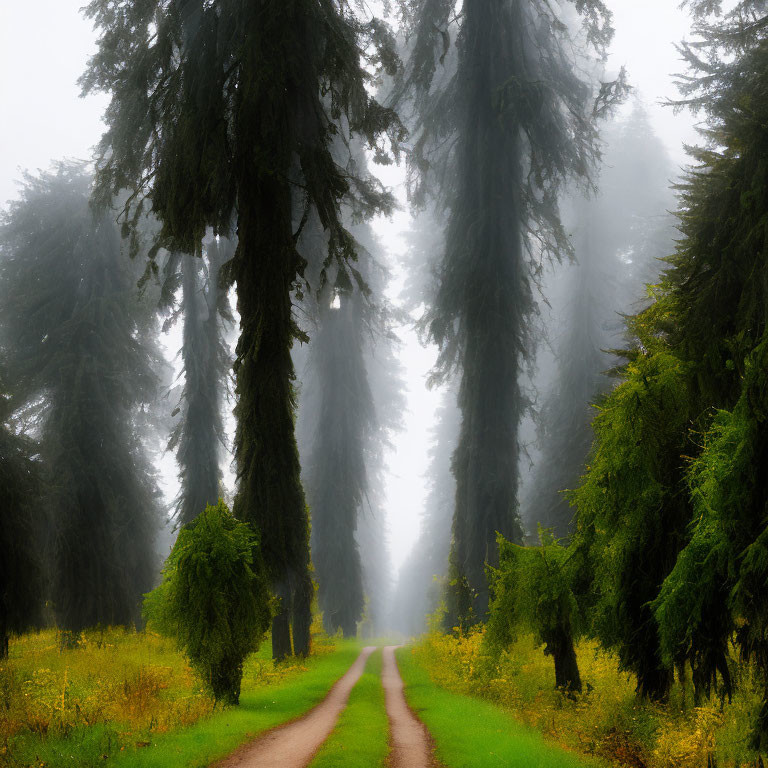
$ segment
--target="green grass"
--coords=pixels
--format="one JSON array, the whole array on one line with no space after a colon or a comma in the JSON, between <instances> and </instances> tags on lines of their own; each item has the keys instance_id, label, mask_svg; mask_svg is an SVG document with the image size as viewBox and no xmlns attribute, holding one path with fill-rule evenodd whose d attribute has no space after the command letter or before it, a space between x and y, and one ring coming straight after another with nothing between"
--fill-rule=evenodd
<instances>
[{"instance_id":1,"label":"green grass","mask_svg":"<svg viewBox=\"0 0 768 768\"><path fill-rule=\"evenodd\" d=\"M184 730L159 738L149 747L123 755L112 763L116 768L164 768L180 764L188 768L201 768L225 756L242 744L269 729L302 716L324 698L332 686L346 671L360 652L360 643L353 642L339 642L335 653L309 660L307 673L270 689L242 693L239 707L225 710Z\"/></svg>"},{"instance_id":2,"label":"green grass","mask_svg":"<svg viewBox=\"0 0 768 768\"><path fill-rule=\"evenodd\" d=\"M378 648L368 659L364 673L351 693L347 708L342 712L335 729L311 763L309 768L378 768L385 765L389 750L389 729L381 678L382 654Z\"/></svg>"},{"instance_id":3,"label":"green grass","mask_svg":"<svg viewBox=\"0 0 768 768\"><path fill-rule=\"evenodd\" d=\"M267 644L246 663L240 707L214 711L186 727L173 727L162 734L151 728L138 731L121 722L97 722L89 726L78 723L72 727L51 729L47 734L35 734L25 730L0 745L0 766L28 766L94 768L101 766L120 768L163 768L178 765L188 768L201 768L225 756L250 739L271 728L301 716L323 699L336 680L341 677L361 651L358 641L337 641L335 651L311 657L285 674L278 669L273 673Z\"/></svg>"},{"instance_id":4,"label":"green grass","mask_svg":"<svg viewBox=\"0 0 768 768\"><path fill-rule=\"evenodd\" d=\"M564 751L545 742L539 733L518 723L509 715L492 704L443 689L432 682L427 671L418 665L410 649L406 647L396 650L398 665L406 687L405 693L408 703L425 724L435 742L437 759L448 768L492 768L496 766L507 768L584 768L601 764Z\"/></svg>"}]
</instances>

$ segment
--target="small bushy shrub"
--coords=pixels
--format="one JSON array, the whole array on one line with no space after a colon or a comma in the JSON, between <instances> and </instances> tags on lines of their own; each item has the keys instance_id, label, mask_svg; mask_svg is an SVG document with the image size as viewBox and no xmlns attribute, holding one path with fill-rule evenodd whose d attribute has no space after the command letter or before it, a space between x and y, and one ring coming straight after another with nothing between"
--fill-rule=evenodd
<instances>
[{"instance_id":1,"label":"small bushy shrub","mask_svg":"<svg viewBox=\"0 0 768 768\"><path fill-rule=\"evenodd\" d=\"M552 656L554 662L556 687L570 693L581 690L581 681L574 645L579 638L582 626L579 607L572 590L568 550L558 544L549 530L539 529L540 546L534 547L522 547L509 542L499 535L499 567L489 569L492 598L485 645L495 659L516 640L520 632L532 634L539 645L543 645L545 655Z\"/></svg>"},{"instance_id":2,"label":"small bushy shrub","mask_svg":"<svg viewBox=\"0 0 768 768\"><path fill-rule=\"evenodd\" d=\"M245 657L258 648L271 618L269 590L261 569L255 561L258 551L256 540L250 527L234 517L221 500L216 506L210 506L193 522L182 528L163 571L163 582L145 598L145 614L148 621L161 632L174 638L216 700L231 704L238 704Z\"/></svg>"}]
</instances>

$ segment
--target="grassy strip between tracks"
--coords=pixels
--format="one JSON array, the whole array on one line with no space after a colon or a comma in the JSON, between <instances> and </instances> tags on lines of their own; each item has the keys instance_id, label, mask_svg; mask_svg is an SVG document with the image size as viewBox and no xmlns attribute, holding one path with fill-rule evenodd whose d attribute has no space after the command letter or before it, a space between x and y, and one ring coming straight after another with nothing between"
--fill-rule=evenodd
<instances>
[{"instance_id":1,"label":"grassy strip between tracks","mask_svg":"<svg viewBox=\"0 0 768 768\"><path fill-rule=\"evenodd\" d=\"M309 768L379 768L385 765L388 754L389 728L381 679L382 651L378 648L367 660L365 672L351 693L348 705L341 715L335 729L311 763Z\"/></svg>"},{"instance_id":2,"label":"grassy strip between tracks","mask_svg":"<svg viewBox=\"0 0 768 768\"><path fill-rule=\"evenodd\" d=\"M411 648L405 647L397 650L398 665L405 684L406 699L413 710L422 720L428 729L436 745L436 758L447 768L546 768L585 768L604 764L574 755L545 742L539 733L522 725L498 707L486 702L446 690L432 682L427 671L418 665Z\"/></svg>"}]
</instances>

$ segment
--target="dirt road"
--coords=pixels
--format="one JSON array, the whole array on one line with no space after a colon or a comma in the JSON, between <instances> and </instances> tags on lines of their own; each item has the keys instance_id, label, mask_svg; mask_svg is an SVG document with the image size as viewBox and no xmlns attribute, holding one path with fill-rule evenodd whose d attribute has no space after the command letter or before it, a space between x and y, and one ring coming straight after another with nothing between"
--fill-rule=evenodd
<instances>
[{"instance_id":1,"label":"dirt road","mask_svg":"<svg viewBox=\"0 0 768 768\"><path fill-rule=\"evenodd\" d=\"M303 718L271 731L240 749L218 764L216 768L304 768L332 731L340 714L345 707L351 691L363 672L367 658L376 648L372 646L363 649L360 655L344 676L335 684L326 698ZM417 764L412 764L412 768L417 768Z\"/></svg>"},{"instance_id":2,"label":"dirt road","mask_svg":"<svg viewBox=\"0 0 768 768\"><path fill-rule=\"evenodd\" d=\"M404 694L404 685L398 669L394 653L396 646L388 646L383 649L383 659L382 680L385 692L386 706L390 722L391 741L390 768L432 768L435 764L433 760L429 737L426 728L408 707Z\"/></svg>"}]
</instances>

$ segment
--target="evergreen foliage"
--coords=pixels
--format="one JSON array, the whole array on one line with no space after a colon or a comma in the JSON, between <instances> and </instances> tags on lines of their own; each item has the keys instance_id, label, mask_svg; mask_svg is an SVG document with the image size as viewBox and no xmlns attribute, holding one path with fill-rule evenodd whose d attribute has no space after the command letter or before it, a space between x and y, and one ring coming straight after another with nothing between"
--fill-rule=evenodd
<instances>
[{"instance_id":1,"label":"evergreen foliage","mask_svg":"<svg viewBox=\"0 0 768 768\"><path fill-rule=\"evenodd\" d=\"M681 81L684 98L677 105L706 109L708 147L691 150L697 163L680 186L682 239L652 305L631 323L639 341L625 373L627 379L605 402L596 421L597 443L589 471L575 497L579 511L578 545L592 547L590 558L596 570L597 628L603 642L619 650L623 665L637 673L640 691L660 698L668 690L672 664L691 663L697 696L708 695L722 680L721 694L731 694L728 646L734 637L745 657L754 659L762 675L766 675L765 555L763 549L765 514L763 411L766 313L764 269L767 196L765 185L768 41L765 37L768 20L760 3L744 2L716 27L708 25L705 4L696 4L702 43L681 48L692 70ZM757 719L753 742L765 748L768 731L767 704ZM643 618L633 633L620 630L635 616Z\"/></svg>"},{"instance_id":2,"label":"evergreen foliage","mask_svg":"<svg viewBox=\"0 0 768 768\"><path fill-rule=\"evenodd\" d=\"M11 399L4 392L0 397L0 487L2 491L0 498L0 660L7 658L9 635L20 633L39 623L42 604L42 565L43 535L39 462L34 457L37 448L28 438L17 433L17 426L11 418Z\"/></svg>"},{"instance_id":3,"label":"evergreen foliage","mask_svg":"<svg viewBox=\"0 0 768 768\"><path fill-rule=\"evenodd\" d=\"M604 646L616 650L623 668L636 674L638 693L655 699L665 699L672 681L671 666L663 664L658 641L658 630L650 605L685 541L685 529L690 517L690 507L682 488L683 456L693 448L687 431L696 412L688 378L689 368L667 350L664 340L659 339L650 320L663 318L661 305L655 303L633 325L639 344L623 372L624 381L601 402L594 422L595 446L586 474L573 497L579 513L573 545L583 566L579 576L582 596L593 611L594 630Z\"/></svg>"},{"instance_id":4,"label":"evergreen foliage","mask_svg":"<svg viewBox=\"0 0 768 768\"><path fill-rule=\"evenodd\" d=\"M163 570L163 583L145 597L145 613L149 621L164 633L174 638L217 701L236 705L239 701L244 659L248 654L258 649L271 617L268 583L254 559L258 546L250 526L236 519L220 500L216 506L209 505L195 520L182 528Z\"/></svg>"},{"instance_id":5,"label":"evergreen foliage","mask_svg":"<svg viewBox=\"0 0 768 768\"><path fill-rule=\"evenodd\" d=\"M235 515L252 523L259 536L268 575L282 606L273 623L273 652L276 658L309 652L311 585L309 570L309 533L294 432L295 398L290 347L299 334L291 309L291 291L303 272L304 261L297 250L297 237L313 209L328 235L326 263L335 263L350 284L354 281L354 241L341 221L340 202L346 199L361 213L388 209L391 200L369 176L338 165L331 148L340 132L359 136L383 160L386 134L397 140L402 132L394 113L378 104L365 89L371 78L365 64L394 71L397 65L388 31L377 19L361 24L345 2L305 0L214 0L93 0L87 10L102 32L99 49L82 81L86 91L103 90L113 93L99 163L97 199L108 200L122 188L134 190L125 212L129 224L147 197L162 226L156 246L192 253L208 227L224 235L236 215L238 247L227 273L237 284L241 332L236 359L237 427L235 450L239 485L234 507ZM288 623L293 616L293 650ZM302 210L297 229L293 215Z\"/></svg>"},{"instance_id":6,"label":"evergreen foliage","mask_svg":"<svg viewBox=\"0 0 768 768\"><path fill-rule=\"evenodd\" d=\"M471 610L482 620L489 605L484 563L496 564L496 532L515 542L522 538L517 499L519 447L518 426L526 404L519 385L520 372L532 349L529 319L533 310L532 283L542 261L571 253L556 204L562 186L569 178L585 180L598 154L594 121L623 89L623 78L596 89L580 75L571 52L582 43L601 57L611 36L609 11L599 0L566 4L584 18L582 30L572 35L560 10L544 0L474 0L463 4L461 14L454 16L455 4L450 0L432 0L423 4L405 3L412 45L408 64L394 91L394 99L413 108L415 128L411 158L412 195L417 204L424 201L427 189L446 204L449 216L444 257L438 269L436 300L424 320L430 336L441 350L435 378L442 379L458 369L462 375L458 398L463 420L453 466L457 484L453 537L455 574L451 581L468 587L448 617L451 626ZM436 77L451 48L452 24L458 24L456 70L442 78Z\"/></svg>"},{"instance_id":7,"label":"evergreen foliage","mask_svg":"<svg viewBox=\"0 0 768 768\"><path fill-rule=\"evenodd\" d=\"M766 443L766 214L768 198L765 170L768 165L768 69L768 15L760 3L741 3L718 30L701 23L708 59L690 47L684 50L693 71L684 90L693 106L707 109L710 146L694 153L699 162L684 185L683 240L664 284L665 296L674 322L668 335L669 347L692 367L692 383L707 415L685 476L692 509L689 540L654 604L666 659L685 658L691 665L699 696L718 688L723 696L731 694L733 687L728 658L731 641L734 637L743 657L754 661L765 682L765 693L752 736L753 748L768 749L768 605L765 586L768 575L768 555L765 511L768 495L765 479Z\"/></svg>"},{"instance_id":8,"label":"evergreen foliage","mask_svg":"<svg viewBox=\"0 0 768 768\"><path fill-rule=\"evenodd\" d=\"M565 296L547 294L555 315L554 338L557 372L538 416L538 439L541 449L533 484L526 495L524 519L534 530L537 524L553 530L558 538L569 536L573 527L573 511L563 491L577 487L592 443L591 419L594 414L590 404L611 387L610 371L619 361L611 352L623 344L621 315L635 312L645 284L657 282L661 259L669 254L674 239L673 217L666 212L674 206L669 188L672 171L665 149L654 133L646 112L639 101L624 120L607 124L601 134L605 143L597 195L591 199L578 195L564 216L566 227L572 228L575 263L563 269L556 286Z\"/></svg>"},{"instance_id":9,"label":"evergreen foliage","mask_svg":"<svg viewBox=\"0 0 768 768\"><path fill-rule=\"evenodd\" d=\"M319 589L318 596L325 628L331 634L341 627L345 637L354 637L363 611L364 599L360 554L355 536L367 486L365 459L366 445L373 430L373 402L364 364L362 342L363 329L359 294L336 297L337 307L326 301L321 305L318 331L313 341L312 357L313 368L322 388L313 447L308 471L307 486L312 514L312 553Z\"/></svg>"},{"instance_id":10,"label":"evergreen foliage","mask_svg":"<svg viewBox=\"0 0 768 768\"><path fill-rule=\"evenodd\" d=\"M223 323L233 323L226 290L220 278L221 269L232 256L235 247L227 240L213 238L204 245L205 257L185 254L180 260L182 295L180 311L183 317L183 342L181 352L185 376L181 402L182 416L172 432L169 449L176 449L179 466L180 491L177 503L176 517L181 526L189 523L210 504L214 504L220 495L222 476L220 464L221 446L225 440L222 415L223 397L227 391L229 371L231 363L229 350L223 335Z\"/></svg>"},{"instance_id":11,"label":"evergreen foliage","mask_svg":"<svg viewBox=\"0 0 768 768\"><path fill-rule=\"evenodd\" d=\"M3 313L2 338L7 355L8 376L16 407L26 407L36 418L41 437L40 453L46 470L46 508L49 514L52 598L59 628L75 635L88 626L138 623L140 597L151 585L156 569L151 545L159 522L154 481L134 428L138 406L151 401L155 395L154 352L143 344L137 319L138 301L121 252L119 236L109 212L94 217L88 203L92 179L77 165L60 164L54 172L27 178L19 200L12 204L3 225L0 285Z\"/></svg>"},{"instance_id":12,"label":"evergreen foliage","mask_svg":"<svg viewBox=\"0 0 768 768\"><path fill-rule=\"evenodd\" d=\"M489 569L492 599L485 642L495 657L510 647L521 630L532 633L537 643L544 646L544 653L553 657L555 668L555 686L568 693L580 692L582 687L574 645L583 633L584 623L578 601L572 590L573 579L569 551L556 542L551 532L540 528L539 533L540 546L534 547L523 547L499 538L499 567Z\"/></svg>"}]
</instances>

